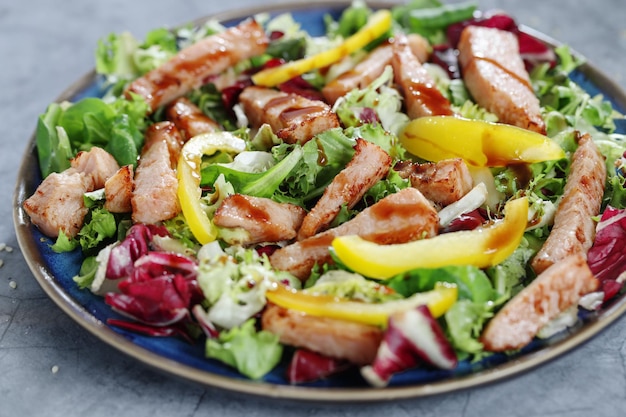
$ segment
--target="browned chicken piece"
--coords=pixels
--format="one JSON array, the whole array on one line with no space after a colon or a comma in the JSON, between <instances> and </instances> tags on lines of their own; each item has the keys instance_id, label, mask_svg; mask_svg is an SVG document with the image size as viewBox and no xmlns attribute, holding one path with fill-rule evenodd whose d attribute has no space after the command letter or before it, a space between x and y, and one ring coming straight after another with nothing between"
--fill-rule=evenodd
<instances>
[{"instance_id":1,"label":"browned chicken piece","mask_svg":"<svg viewBox=\"0 0 626 417\"><path fill-rule=\"evenodd\" d=\"M143 97L153 111L192 90L205 84L210 76L218 74L240 61L263 54L269 42L262 26L254 20L250 19L220 33L209 36L181 50L177 54L164 64L132 82L126 90L126 94L135 93Z\"/></svg>"},{"instance_id":2,"label":"browned chicken piece","mask_svg":"<svg viewBox=\"0 0 626 417\"><path fill-rule=\"evenodd\" d=\"M410 180L412 186L416 188L428 199L439 206L446 206L457 201L470 191L473 186L473 180L466 163L461 158L445 160L434 163L415 163L408 161L403 161L396 164L393 168L399 172L400 176Z\"/></svg>"},{"instance_id":3,"label":"browned chicken piece","mask_svg":"<svg viewBox=\"0 0 626 417\"><path fill-rule=\"evenodd\" d=\"M172 121L186 140L203 133L213 132L222 130L220 125L215 121L205 114L193 103L188 99L184 97L180 97L168 105L166 112L168 121Z\"/></svg>"},{"instance_id":4,"label":"browned chicken piece","mask_svg":"<svg viewBox=\"0 0 626 417\"><path fill-rule=\"evenodd\" d=\"M399 85L403 95L408 116L412 119L428 116L441 115L454 115L449 100L440 92L431 76L418 59L411 49L407 38L403 36L398 36L393 44L393 57L391 62L393 67L395 81Z\"/></svg>"},{"instance_id":5,"label":"browned chicken piece","mask_svg":"<svg viewBox=\"0 0 626 417\"><path fill-rule=\"evenodd\" d=\"M276 202L270 199L239 194L234 194L225 198L216 211L213 221L216 226L227 228L243 228L250 234L245 241L237 243L245 245L263 242L277 242L291 240L295 238L298 229L306 213L305 209L293 204Z\"/></svg>"},{"instance_id":6,"label":"browned chicken piece","mask_svg":"<svg viewBox=\"0 0 626 417\"><path fill-rule=\"evenodd\" d=\"M383 332L379 327L354 322L310 315L296 311L283 308L269 303L262 315L261 321L263 329L279 336L281 343L292 346L304 348L337 359L344 359L358 365L366 365L372 363L374 359L383 336Z\"/></svg>"},{"instance_id":7,"label":"browned chicken piece","mask_svg":"<svg viewBox=\"0 0 626 417\"><path fill-rule=\"evenodd\" d=\"M109 178L120 168L119 165L113 156L103 149L98 147L93 147L88 151L81 151L70 161L71 165L76 171L84 173L92 182L91 190L103 188L106 181Z\"/></svg>"},{"instance_id":8,"label":"browned chicken piece","mask_svg":"<svg viewBox=\"0 0 626 417\"><path fill-rule=\"evenodd\" d=\"M112 213L128 213L132 211L131 199L133 187L133 165L128 165L122 167L104 183L105 198L104 208Z\"/></svg>"},{"instance_id":9,"label":"browned chicken piece","mask_svg":"<svg viewBox=\"0 0 626 417\"><path fill-rule=\"evenodd\" d=\"M177 215L181 210L177 195L178 181L174 168L177 158L172 157L173 152L180 151L180 146L176 147L178 133L172 134L176 129L170 121L148 130L145 143L141 153L141 157L134 178L134 185L131 199L132 209L132 221L141 223L154 224L171 218Z\"/></svg>"},{"instance_id":10,"label":"browned chicken piece","mask_svg":"<svg viewBox=\"0 0 626 417\"><path fill-rule=\"evenodd\" d=\"M500 122L513 125L540 133L545 134L545 124L541 114L539 101L535 94L523 61L519 53L518 41L514 34L496 29L473 26L469 26L462 31L458 46L460 63L464 81L470 93L478 104L498 116Z\"/></svg>"},{"instance_id":11,"label":"browned chicken piece","mask_svg":"<svg viewBox=\"0 0 626 417\"><path fill-rule=\"evenodd\" d=\"M390 64L392 53L392 46L389 44L383 44L372 51L352 69L342 74L325 85L321 91L326 101L332 105L338 99L354 89L362 89L366 87L370 84L382 74L386 66Z\"/></svg>"},{"instance_id":12,"label":"browned chicken piece","mask_svg":"<svg viewBox=\"0 0 626 417\"><path fill-rule=\"evenodd\" d=\"M322 94L328 103L334 104L338 98L343 96L354 89L362 89L366 87L382 74L386 66L391 64L393 53L392 44L383 44L372 51L352 69L340 75L336 78L325 85L322 90ZM407 35L409 46L420 62L426 62L430 52L430 46L427 40L421 36L416 34Z\"/></svg>"},{"instance_id":13,"label":"browned chicken piece","mask_svg":"<svg viewBox=\"0 0 626 417\"><path fill-rule=\"evenodd\" d=\"M24 201L23 208L30 218L32 223L39 228L41 232L47 236L56 238L61 230L70 238L75 237L81 228L88 210L85 206L83 196L85 192L93 190L93 180L89 178L83 173L77 171L72 167L60 173L52 173L45 178L31 197Z\"/></svg>"},{"instance_id":14,"label":"browned chicken piece","mask_svg":"<svg viewBox=\"0 0 626 417\"><path fill-rule=\"evenodd\" d=\"M386 176L390 168L392 161L391 157L380 147L363 139L357 139L355 147L355 154L345 168L336 175L316 204L305 217L298 232L298 241L307 238L327 228L335 218L345 204L350 210L356 205L367 191L377 182Z\"/></svg>"},{"instance_id":15,"label":"browned chicken piece","mask_svg":"<svg viewBox=\"0 0 626 417\"><path fill-rule=\"evenodd\" d=\"M340 126L338 117L325 102L317 100L311 100L296 94L290 94L263 87L252 86L243 90L239 97L239 101L252 126L257 128L265 123L269 124L276 135L287 143L298 143L303 144L317 134L332 128Z\"/></svg>"},{"instance_id":16,"label":"browned chicken piece","mask_svg":"<svg viewBox=\"0 0 626 417\"><path fill-rule=\"evenodd\" d=\"M481 341L487 351L501 351L519 349L528 344L539 331L543 327L562 312L577 304L582 296L594 291L598 288L599 283L590 270L582 253L575 253L560 260L541 273L533 281L506 304L487 325L481 336Z\"/></svg>"},{"instance_id":17,"label":"browned chicken piece","mask_svg":"<svg viewBox=\"0 0 626 417\"><path fill-rule=\"evenodd\" d=\"M172 168L176 168L182 147L185 141L174 123L167 121L155 123L149 126L145 134L145 141L142 150L142 154L146 152L156 143L163 142L167 145L170 161L170 165Z\"/></svg>"},{"instance_id":18,"label":"browned chicken piece","mask_svg":"<svg viewBox=\"0 0 626 417\"><path fill-rule=\"evenodd\" d=\"M596 223L593 219L600 211L606 178L606 167L603 155L601 154L592 138L588 133L579 138L579 146L573 155L569 173L562 198L558 204L551 232L544 244L532 261L532 267L537 273L541 273L551 265L568 256L579 252L585 256L593 243Z\"/></svg>"},{"instance_id":19,"label":"browned chicken piece","mask_svg":"<svg viewBox=\"0 0 626 417\"><path fill-rule=\"evenodd\" d=\"M424 238L432 237L438 233L438 215L431 203L416 188L406 188L394 194L387 196L358 214L352 219L336 227L303 240L291 244L275 251L270 257L271 265L277 269L287 271L302 280L308 278L312 269L316 264L330 263L331 259L328 249L335 237L347 235L358 235L366 240L381 244L389 244L402 243Z\"/></svg>"}]
</instances>

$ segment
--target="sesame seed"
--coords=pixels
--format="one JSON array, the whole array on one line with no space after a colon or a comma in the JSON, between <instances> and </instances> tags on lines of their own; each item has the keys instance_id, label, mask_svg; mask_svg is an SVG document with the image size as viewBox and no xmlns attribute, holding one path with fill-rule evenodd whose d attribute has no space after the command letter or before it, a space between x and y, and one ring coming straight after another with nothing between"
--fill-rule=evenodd
<instances>
[{"instance_id":1,"label":"sesame seed","mask_svg":"<svg viewBox=\"0 0 626 417\"><path fill-rule=\"evenodd\" d=\"M6 246L5 249L5 251L9 253L13 252L13 247L9 246Z\"/></svg>"},{"instance_id":2,"label":"sesame seed","mask_svg":"<svg viewBox=\"0 0 626 417\"><path fill-rule=\"evenodd\" d=\"M6 247L6 243L2 242L4 243L0 243L0 251L3 251Z\"/></svg>"},{"instance_id":3,"label":"sesame seed","mask_svg":"<svg viewBox=\"0 0 626 417\"><path fill-rule=\"evenodd\" d=\"M51 372L54 374L58 373L59 369L59 366L55 365L53 367L52 365Z\"/></svg>"},{"instance_id":4,"label":"sesame seed","mask_svg":"<svg viewBox=\"0 0 626 417\"><path fill-rule=\"evenodd\" d=\"M10 282L9 280L9 285L12 289L16 289L17 287L17 283L15 281L11 280Z\"/></svg>"},{"instance_id":5,"label":"sesame seed","mask_svg":"<svg viewBox=\"0 0 626 417\"><path fill-rule=\"evenodd\" d=\"M0 259L0 269L4 264L4 260Z\"/></svg>"}]
</instances>

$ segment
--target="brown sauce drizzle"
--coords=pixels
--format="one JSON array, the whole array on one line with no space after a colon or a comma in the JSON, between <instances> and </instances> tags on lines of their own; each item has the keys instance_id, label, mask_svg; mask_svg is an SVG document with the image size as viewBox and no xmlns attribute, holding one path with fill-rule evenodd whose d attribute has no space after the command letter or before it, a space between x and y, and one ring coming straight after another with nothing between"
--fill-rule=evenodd
<instances>
[{"instance_id":1,"label":"brown sauce drizzle","mask_svg":"<svg viewBox=\"0 0 626 417\"><path fill-rule=\"evenodd\" d=\"M235 194L230 197L232 202L239 207L245 218L250 219L256 222L263 223L267 223L270 219L268 213L264 210L259 208L253 204L246 198L237 194Z\"/></svg>"},{"instance_id":2,"label":"brown sauce drizzle","mask_svg":"<svg viewBox=\"0 0 626 417\"><path fill-rule=\"evenodd\" d=\"M454 114L450 107L450 103L441 93L437 88L430 84L425 84L413 81L409 87L409 93L414 97L425 107L430 111L432 115L452 115Z\"/></svg>"},{"instance_id":3,"label":"brown sauce drizzle","mask_svg":"<svg viewBox=\"0 0 626 417\"><path fill-rule=\"evenodd\" d=\"M501 64L501 63L494 59L482 56L474 56L472 59L472 63L476 60L487 62L495 66L516 80L523 85L534 94L534 90L532 86L527 79L523 77Z\"/></svg>"}]
</instances>

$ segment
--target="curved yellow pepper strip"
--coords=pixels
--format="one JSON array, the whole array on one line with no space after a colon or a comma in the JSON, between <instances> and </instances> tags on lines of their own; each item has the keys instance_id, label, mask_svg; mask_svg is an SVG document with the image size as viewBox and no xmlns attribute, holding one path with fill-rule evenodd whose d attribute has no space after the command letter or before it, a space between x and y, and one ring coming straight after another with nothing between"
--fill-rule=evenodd
<instances>
[{"instance_id":1,"label":"curved yellow pepper strip","mask_svg":"<svg viewBox=\"0 0 626 417\"><path fill-rule=\"evenodd\" d=\"M560 159L566 156L558 144L547 137L538 133L510 125L467 119L451 116L434 116L415 119L408 123L400 134L400 143L412 154L430 161L437 161L454 158L462 158L470 165L481 167L486 166L490 167L501 166L517 163L530 163Z\"/></svg>"},{"instance_id":2,"label":"curved yellow pepper strip","mask_svg":"<svg viewBox=\"0 0 626 417\"><path fill-rule=\"evenodd\" d=\"M206 213L201 200L201 191L200 186L201 176L200 172L203 155L211 155L219 151L231 153L240 153L246 149L245 141L227 132L212 132L195 136L185 143L181 151L177 166L177 175L179 183L177 193L183 214L191 231L200 244L206 244L216 239L217 231Z\"/></svg>"},{"instance_id":3,"label":"curved yellow pepper strip","mask_svg":"<svg viewBox=\"0 0 626 417\"><path fill-rule=\"evenodd\" d=\"M381 36L390 29L392 21L390 10L379 10L370 17L367 24L357 32L345 40L342 44L330 49L308 57L286 63L277 67L265 69L252 76L252 80L256 85L272 87L287 81L294 77L301 75L310 71L328 66L340 60L350 54L361 49L371 42Z\"/></svg>"},{"instance_id":4,"label":"curved yellow pepper strip","mask_svg":"<svg viewBox=\"0 0 626 417\"><path fill-rule=\"evenodd\" d=\"M455 303L458 297L458 290L455 284L437 283L433 290L417 293L407 298L380 303L368 303L348 300L328 295L320 295L292 289L279 284L266 292L266 298L271 302L279 306L312 315L355 322L377 326L386 327L390 315L396 312L409 310L420 305L427 305L433 317L440 317Z\"/></svg>"},{"instance_id":5,"label":"curved yellow pepper strip","mask_svg":"<svg viewBox=\"0 0 626 417\"><path fill-rule=\"evenodd\" d=\"M418 268L434 268L452 265L472 265L480 268L484 268L498 264L510 255L518 247L527 225L528 207L527 197L523 197L508 202L505 207L505 218L487 227L466 231L461 231L442 234L434 237L402 244L381 245L367 241L357 236L348 236L338 237L333 240L332 246L337 256L344 265L356 272L368 277L380 279L387 279L403 272Z\"/></svg>"}]
</instances>

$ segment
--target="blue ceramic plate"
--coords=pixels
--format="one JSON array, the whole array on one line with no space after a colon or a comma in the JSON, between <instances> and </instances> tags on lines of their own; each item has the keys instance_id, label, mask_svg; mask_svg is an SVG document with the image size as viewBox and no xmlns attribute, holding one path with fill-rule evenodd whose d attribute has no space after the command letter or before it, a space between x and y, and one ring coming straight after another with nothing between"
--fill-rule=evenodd
<instances>
[{"instance_id":1,"label":"blue ceramic plate","mask_svg":"<svg viewBox=\"0 0 626 417\"><path fill-rule=\"evenodd\" d=\"M226 365L203 357L203 342L193 345L175 338L157 338L144 336L109 327L105 323L108 318L121 318L99 297L78 289L71 278L78 272L81 262L80 254L56 254L49 249L51 241L34 228L22 208L22 202L33 194L40 180L34 135L22 162L14 197L14 221L20 246L33 274L48 295L69 315L86 329L110 345L146 364L171 374L199 383L235 391L269 397L331 402L350 401L375 401L424 396L453 391L492 382L524 372L571 350L594 336L626 311L626 295L619 296L601 310L585 316L578 326L541 342L535 342L513 357L496 355L480 363L463 362L453 371L442 371L418 369L396 375L386 389L369 388L357 372L343 374L311 384L295 386L289 384L285 378L286 363L281 364L261 381L250 381ZM276 14L288 11L313 35L324 34L323 16L328 13L337 18L347 3L336 2L316 2L309 5L302 4L267 7L214 16L226 25L233 25L249 16L262 12ZM602 93L611 100L619 111L626 109L626 95L613 83L593 67L587 64L574 74L576 81L592 94ZM78 81L57 99L74 101L83 97L98 95L100 85L93 71ZM555 41L528 29L524 30L554 46ZM388 7L392 4L372 4L371 6ZM622 125L619 130L626 131L626 126Z\"/></svg>"}]
</instances>

